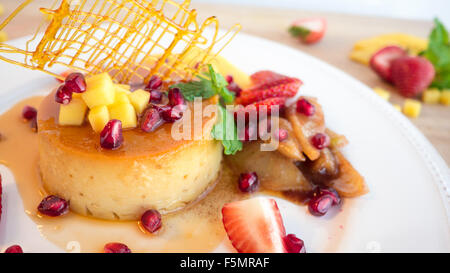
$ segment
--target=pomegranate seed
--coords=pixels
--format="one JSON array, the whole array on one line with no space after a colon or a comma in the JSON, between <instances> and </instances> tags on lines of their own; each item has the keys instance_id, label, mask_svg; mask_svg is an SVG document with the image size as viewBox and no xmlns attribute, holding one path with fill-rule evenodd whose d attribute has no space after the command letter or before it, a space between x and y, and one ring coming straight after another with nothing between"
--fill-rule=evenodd
<instances>
[{"instance_id":1,"label":"pomegranate seed","mask_svg":"<svg viewBox=\"0 0 450 273\"><path fill-rule=\"evenodd\" d=\"M153 76L152 76L148 84L147 83L146 89L151 91L152 90L159 90L162 86L162 82L161 78L155 75Z\"/></svg>"},{"instance_id":2,"label":"pomegranate seed","mask_svg":"<svg viewBox=\"0 0 450 273\"><path fill-rule=\"evenodd\" d=\"M64 105L69 104L72 99L72 93L69 89L64 86L66 85L61 85L57 90L56 94L55 95L55 100L57 103L64 104Z\"/></svg>"},{"instance_id":3,"label":"pomegranate seed","mask_svg":"<svg viewBox=\"0 0 450 273\"><path fill-rule=\"evenodd\" d=\"M245 142L247 142L252 141L257 139L258 132L257 125L251 124L249 124L239 131L239 139Z\"/></svg>"},{"instance_id":4,"label":"pomegranate seed","mask_svg":"<svg viewBox=\"0 0 450 273\"><path fill-rule=\"evenodd\" d=\"M253 192L258 188L259 184L259 180L257 174L254 172L250 172L248 173L244 173L240 174L239 180L238 183L239 188L242 192L246 192L249 193Z\"/></svg>"},{"instance_id":5,"label":"pomegranate seed","mask_svg":"<svg viewBox=\"0 0 450 273\"><path fill-rule=\"evenodd\" d=\"M59 197L54 195L50 195L50 196L45 197L41 202L38 207L38 211L43 214L49 216L54 217L63 215L67 213L68 211L69 205L67 201Z\"/></svg>"},{"instance_id":6,"label":"pomegranate seed","mask_svg":"<svg viewBox=\"0 0 450 273\"><path fill-rule=\"evenodd\" d=\"M233 83L230 83L227 87L228 90L232 92L234 92L237 97L241 95L242 90L235 82L231 82Z\"/></svg>"},{"instance_id":7,"label":"pomegranate seed","mask_svg":"<svg viewBox=\"0 0 450 273\"><path fill-rule=\"evenodd\" d=\"M4 254L5 253L23 253L23 251L21 247L22 246L17 245L13 245L9 247L5 250Z\"/></svg>"},{"instance_id":8,"label":"pomegranate seed","mask_svg":"<svg viewBox=\"0 0 450 273\"><path fill-rule=\"evenodd\" d=\"M332 206L334 201L333 202L333 198L328 195L323 195L319 196L316 196L311 199L308 204L308 206L310 213L316 216L321 216L325 215Z\"/></svg>"},{"instance_id":9,"label":"pomegranate seed","mask_svg":"<svg viewBox=\"0 0 450 273\"><path fill-rule=\"evenodd\" d=\"M179 105L183 105L185 104L185 100L180 90L181 89L175 88L171 88L168 93L169 101L170 105L175 106Z\"/></svg>"},{"instance_id":10,"label":"pomegranate seed","mask_svg":"<svg viewBox=\"0 0 450 273\"><path fill-rule=\"evenodd\" d=\"M316 196L321 196L326 195L332 198L333 202L332 204L333 206L338 205L341 203L341 199L339 195L336 191L335 189L331 188L321 187L317 187L313 192L313 197Z\"/></svg>"},{"instance_id":11,"label":"pomegranate seed","mask_svg":"<svg viewBox=\"0 0 450 273\"><path fill-rule=\"evenodd\" d=\"M172 107L167 105L157 106L153 106L158 110L163 119L167 122L172 123L182 118L184 110L184 105L179 105Z\"/></svg>"},{"instance_id":12,"label":"pomegranate seed","mask_svg":"<svg viewBox=\"0 0 450 273\"><path fill-rule=\"evenodd\" d=\"M152 132L156 130L156 129L164 123L164 121L161 116L159 111L155 108L151 108L147 109L142 118L141 123L141 129L146 132Z\"/></svg>"},{"instance_id":13,"label":"pomegranate seed","mask_svg":"<svg viewBox=\"0 0 450 273\"><path fill-rule=\"evenodd\" d=\"M37 116L37 112L36 108L27 105L27 106L24 107L22 111L22 117L27 120L30 120L36 117Z\"/></svg>"},{"instance_id":14,"label":"pomegranate seed","mask_svg":"<svg viewBox=\"0 0 450 273\"><path fill-rule=\"evenodd\" d=\"M287 139L288 137L288 131L284 129L280 128L278 131L278 134L275 136L279 139L277 140L281 142Z\"/></svg>"},{"instance_id":15,"label":"pomegranate seed","mask_svg":"<svg viewBox=\"0 0 450 273\"><path fill-rule=\"evenodd\" d=\"M66 89L71 92L78 93L82 93L86 91L86 83L84 75L81 73L75 72L77 73L72 73L67 76L65 80L65 89Z\"/></svg>"},{"instance_id":16,"label":"pomegranate seed","mask_svg":"<svg viewBox=\"0 0 450 273\"><path fill-rule=\"evenodd\" d=\"M107 253L131 253L131 250L126 245L121 243L113 242L114 243L109 243L104 246L104 252Z\"/></svg>"},{"instance_id":17,"label":"pomegranate seed","mask_svg":"<svg viewBox=\"0 0 450 273\"><path fill-rule=\"evenodd\" d=\"M148 232L153 233L160 229L162 225L161 217L160 213L157 210L151 209L149 210L148 210L142 215L141 220L141 224Z\"/></svg>"},{"instance_id":18,"label":"pomegranate seed","mask_svg":"<svg viewBox=\"0 0 450 273\"><path fill-rule=\"evenodd\" d=\"M150 101L151 103L155 103L156 104L161 102L163 95L163 93L159 91L155 90L151 90L150 93L151 94L150 97Z\"/></svg>"},{"instance_id":19,"label":"pomegranate seed","mask_svg":"<svg viewBox=\"0 0 450 273\"><path fill-rule=\"evenodd\" d=\"M110 149L112 150L117 149L121 146L123 142L122 125L121 121L116 119L113 119L108 122L105 126L100 135L100 143L102 148L106 149Z\"/></svg>"},{"instance_id":20,"label":"pomegranate seed","mask_svg":"<svg viewBox=\"0 0 450 273\"><path fill-rule=\"evenodd\" d=\"M296 110L297 108L297 112L303 114L307 116L311 116L314 115L315 111L315 108L313 104L312 104L307 100L303 98L299 100L298 99Z\"/></svg>"},{"instance_id":21,"label":"pomegranate seed","mask_svg":"<svg viewBox=\"0 0 450 273\"><path fill-rule=\"evenodd\" d=\"M37 132L38 130L37 122L37 118L36 117L34 118L30 121L30 126L33 132Z\"/></svg>"},{"instance_id":22,"label":"pomegranate seed","mask_svg":"<svg viewBox=\"0 0 450 273\"><path fill-rule=\"evenodd\" d=\"M328 135L321 133L317 133L311 138L311 142L316 149L323 149L329 146L330 142L330 137L329 139Z\"/></svg>"},{"instance_id":23,"label":"pomegranate seed","mask_svg":"<svg viewBox=\"0 0 450 273\"><path fill-rule=\"evenodd\" d=\"M226 78L226 82L227 80L228 84L230 84L234 82L234 79L232 75L227 75Z\"/></svg>"},{"instance_id":24,"label":"pomegranate seed","mask_svg":"<svg viewBox=\"0 0 450 273\"><path fill-rule=\"evenodd\" d=\"M288 251L288 253L306 253L306 250L304 245L304 241L298 238L293 234L288 234L284 239L285 244Z\"/></svg>"}]
</instances>

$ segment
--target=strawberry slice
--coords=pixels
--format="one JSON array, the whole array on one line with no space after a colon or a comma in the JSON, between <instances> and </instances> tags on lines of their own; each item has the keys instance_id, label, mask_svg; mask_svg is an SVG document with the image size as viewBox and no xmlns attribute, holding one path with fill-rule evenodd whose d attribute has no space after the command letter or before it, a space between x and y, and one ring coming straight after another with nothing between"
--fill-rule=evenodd
<instances>
[{"instance_id":1,"label":"strawberry slice","mask_svg":"<svg viewBox=\"0 0 450 273\"><path fill-rule=\"evenodd\" d=\"M249 89L243 90L240 95L236 100L236 103L244 105L244 106L252 103L270 98L279 97L292 97L296 95L300 86L302 85L302 81L298 79L289 77L285 77L274 81L266 82Z\"/></svg>"},{"instance_id":2,"label":"strawberry slice","mask_svg":"<svg viewBox=\"0 0 450 273\"><path fill-rule=\"evenodd\" d=\"M412 97L416 96L426 89L430 84L433 80L435 75L435 70L433 64L428 60L422 57L401 57L393 61L391 67L392 79L400 94L406 97Z\"/></svg>"},{"instance_id":3,"label":"strawberry slice","mask_svg":"<svg viewBox=\"0 0 450 273\"><path fill-rule=\"evenodd\" d=\"M370 62L370 66L380 77L388 82L392 82L391 65L392 61L398 58L402 57L407 56L407 52L403 49L397 46L388 46L381 49L372 55Z\"/></svg>"},{"instance_id":4,"label":"strawberry slice","mask_svg":"<svg viewBox=\"0 0 450 273\"><path fill-rule=\"evenodd\" d=\"M251 80L254 85L259 85L268 83L276 81L287 78L289 78L289 77L272 71L266 70L262 70L264 71L259 71L254 73L250 76Z\"/></svg>"},{"instance_id":5,"label":"strawberry slice","mask_svg":"<svg viewBox=\"0 0 450 273\"><path fill-rule=\"evenodd\" d=\"M309 44L315 43L321 40L325 33L327 26L326 20L322 18L305 18L307 19L302 19L295 21L289 29L292 36L297 37L303 42Z\"/></svg>"},{"instance_id":6,"label":"strawberry slice","mask_svg":"<svg viewBox=\"0 0 450 273\"><path fill-rule=\"evenodd\" d=\"M225 229L232 244L239 253L285 253L287 252L284 240L286 233L276 201L270 198L259 197L225 204L222 209L223 221Z\"/></svg>"},{"instance_id":7,"label":"strawberry slice","mask_svg":"<svg viewBox=\"0 0 450 273\"><path fill-rule=\"evenodd\" d=\"M254 112L255 110L259 115L259 112L264 110L265 112L267 109L267 116L271 115L271 112L274 106L278 106L279 107L279 111L283 111L287 98L281 97L277 97L279 98L271 98L256 102L255 102L237 110L235 113L235 116L236 120L239 115L246 115L246 120L249 114ZM262 106L266 106L266 108L262 110Z\"/></svg>"}]
</instances>

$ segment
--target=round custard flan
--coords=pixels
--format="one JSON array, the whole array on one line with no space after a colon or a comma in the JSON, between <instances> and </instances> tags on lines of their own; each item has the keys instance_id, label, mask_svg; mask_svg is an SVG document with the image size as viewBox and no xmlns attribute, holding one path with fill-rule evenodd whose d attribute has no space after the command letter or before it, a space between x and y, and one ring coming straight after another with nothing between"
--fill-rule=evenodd
<instances>
[{"instance_id":1,"label":"round custard flan","mask_svg":"<svg viewBox=\"0 0 450 273\"><path fill-rule=\"evenodd\" d=\"M43 184L48 193L56 195L70 201L71 210L83 215L112 220L137 220L147 209L158 209L162 214L179 209L196 200L213 185L219 174L222 157L222 147L220 143L207 138L217 117L203 117L203 138L199 140L174 140L171 135L172 124L165 124L152 133L147 133L137 129L123 130L124 142L118 150L107 150L100 148L100 136L93 131L89 124L81 126L59 126L57 120L59 106L54 100L54 92L43 101L38 112L38 128L40 167ZM190 119L193 123L193 113ZM184 118L190 118L187 114Z\"/></svg>"}]
</instances>

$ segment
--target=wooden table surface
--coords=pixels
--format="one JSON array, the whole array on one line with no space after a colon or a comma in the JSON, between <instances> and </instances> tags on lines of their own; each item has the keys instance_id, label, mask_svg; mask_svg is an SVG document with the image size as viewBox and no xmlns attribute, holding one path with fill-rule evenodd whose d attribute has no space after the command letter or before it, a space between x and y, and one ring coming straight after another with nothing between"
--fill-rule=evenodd
<instances>
[{"instance_id":1,"label":"wooden table surface","mask_svg":"<svg viewBox=\"0 0 450 273\"><path fill-rule=\"evenodd\" d=\"M240 23L243 27L242 31L287 45L314 56L350 74L370 87L379 86L392 91L391 102L401 104L403 103L403 98L397 94L392 86L383 82L368 68L360 64L351 61L348 57L354 43L361 39L392 32L402 32L426 38L432 26L432 22L413 20L405 20L375 17L361 16L282 9L228 5L216 5L200 3L195 3L191 6L197 9L201 20L212 15L218 16L222 27L229 27L236 23ZM450 166L450 107L439 105L423 105L421 116L411 120L432 143ZM298 18L305 17L317 17L315 16L325 17L329 23L326 35L320 43L313 45L304 45L289 36L286 30L290 23ZM10 39L32 34L41 17L34 11L38 6L45 6L48 0L36 1L21 14L20 22L15 21L7 30ZM6 15L19 3L14 0L2 0L0 3L4 6ZM4 14L1 19L5 18Z\"/></svg>"}]
</instances>

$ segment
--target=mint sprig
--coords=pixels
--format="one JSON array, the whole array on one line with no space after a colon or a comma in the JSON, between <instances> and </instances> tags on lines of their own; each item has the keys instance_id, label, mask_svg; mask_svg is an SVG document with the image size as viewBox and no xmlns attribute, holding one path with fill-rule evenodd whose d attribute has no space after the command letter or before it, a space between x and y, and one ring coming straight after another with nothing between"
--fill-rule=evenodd
<instances>
[{"instance_id":1,"label":"mint sprig","mask_svg":"<svg viewBox=\"0 0 450 273\"><path fill-rule=\"evenodd\" d=\"M237 152L242 150L243 146L242 142L238 138L237 127L233 115L226 110L222 105L218 105L220 115L220 119L218 123L214 125L214 126L211 132L212 137L217 140L221 141L224 148L224 153L227 155L233 155Z\"/></svg>"}]
</instances>

